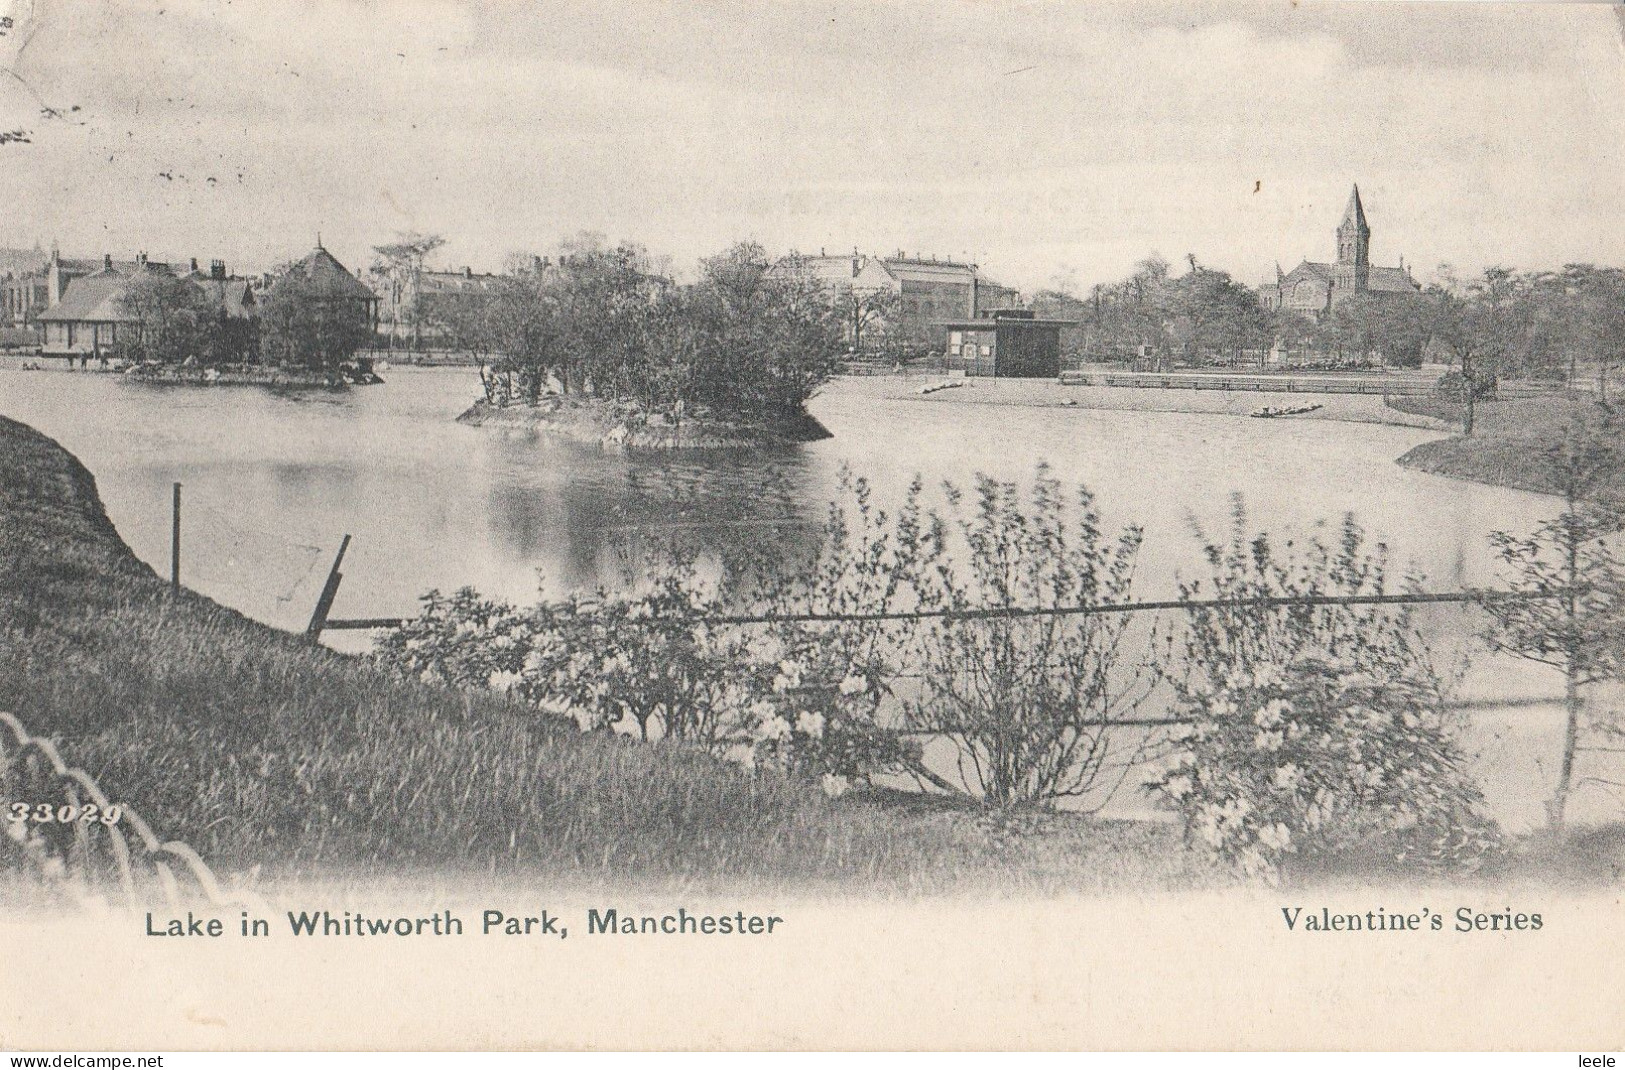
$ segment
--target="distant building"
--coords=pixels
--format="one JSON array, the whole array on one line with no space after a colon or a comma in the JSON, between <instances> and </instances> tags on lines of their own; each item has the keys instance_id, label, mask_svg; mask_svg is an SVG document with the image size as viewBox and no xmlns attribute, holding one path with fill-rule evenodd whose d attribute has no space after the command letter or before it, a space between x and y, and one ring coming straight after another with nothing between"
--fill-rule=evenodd
<instances>
[{"instance_id":1,"label":"distant building","mask_svg":"<svg viewBox=\"0 0 1625 1070\"><path fill-rule=\"evenodd\" d=\"M49 255L36 245L32 250L0 248L0 328L31 326L34 314L48 306L44 274Z\"/></svg>"},{"instance_id":2,"label":"distant building","mask_svg":"<svg viewBox=\"0 0 1625 1070\"><path fill-rule=\"evenodd\" d=\"M370 331L378 328L380 299L378 295L340 263L317 239L317 245L309 254L267 277L266 289L272 294L283 279L296 276L312 281L322 289L328 301L351 306L356 316L363 317Z\"/></svg>"},{"instance_id":3,"label":"distant building","mask_svg":"<svg viewBox=\"0 0 1625 1070\"><path fill-rule=\"evenodd\" d=\"M909 337L940 337L940 326L950 321L977 318L998 309L1020 307L1020 292L983 277L977 265L927 257L906 257L900 250L896 256L883 257L866 255L854 250L850 256L792 256L780 264L794 263L833 292L889 291L898 297L899 323L892 325Z\"/></svg>"},{"instance_id":4,"label":"distant building","mask_svg":"<svg viewBox=\"0 0 1625 1070\"><path fill-rule=\"evenodd\" d=\"M107 254L100 261L65 259L54 252L46 272L49 306L34 317L43 330L42 352L48 355L81 356L106 356L135 329L135 318L122 308L122 298L131 281L147 272L170 274L169 264L149 261L144 252L133 261L115 261Z\"/></svg>"},{"instance_id":5,"label":"distant building","mask_svg":"<svg viewBox=\"0 0 1625 1070\"><path fill-rule=\"evenodd\" d=\"M42 352L47 355L106 357L138 327L136 318L123 308L123 298L131 283L145 273L175 275L169 264L149 260L144 252L131 261L114 261L109 254L101 258L99 271L85 272L84 268L96 261L64 259L53 254L47 273L47 288L60 296L35 318L43 329ZM190 273L179 277L196 285L221 315L229 320L248 320L258 314L251 280L228 276L223 260L212 261L209 272L201 272L194 258Z\"/></svg>"},{"instance_id":6,"label":"distant building","mask_svg":"<svg viewBox=\"0 0 1625 1070\"><path fill-rule=\"evenodd\" d=\"M1337 259L1335 263L1302 262L1290 272L1283 273L1277 264L1275 282L1263 284L1259 289L1260 301L1266 309L1295 311L1314 318L1327 314L1342 301L1360 294L1382 295L1416 293L1421 289L1402 262L1399 267L1377 267L1370 264L1370 231L1357 186L1353 188L1343 219L1336 231Z\"/></svg>"},{"instance_id":7,"label":"distant building","mask_svg":"<svg viewBox=\"0 0 1625 1070\"><path fill-rule=\"evenodd\" d=\"M252 319L258 316L258 303L252 279L229 275L223 260L212 260L207 273L199 269L198 261L194 258L191 262L191 270L183 278L194 283L202 290L219 313L231 319Z\"/></svg>"},{"instance_id":8,"label":"distant building","mask_svg":"<svg viewBox=\"0 0 1625 1070\"><path fill-rule=\"evenodd\" d=\"M467 297L486 293L494 288L501 276L489 273L477 273L467 266L460 271L414 271L406 267L373 268L369 275L379 300L378 321L382 332L397 340L431 338L439 331L434 322L437 306Z\"/></svg>"},{"instance_id":9,"label":"distant building","mask_svg":"<svg viewBox=\"0 0 1625 1070\"><path fill-rule=\"evenodd\" d=\"M1074 325L1072 321L1037 319L1030 310L996 310L988 317L943 324L946 334L945 352L950 362L963 368L967 375L1030 378L1054 378L1060 375L1061 329Z\"/></svg>"},{"instance_id":10,"label":"distant building","mask_svg":"<svg viewBox=\"0 0 1625 1070\"><path fill-rule=\"evenodd\" d=\"M65 258L54 248L37 266L29 270L13 273L6 281L0 295L8 322L18 326L33 325L42 313L58 304L73 281L109 270L115 270L126 275L133 273L146 260L113 261L109 255L101 258ZM154 262L153 266L167 270L167 265Z\"/></svg>"}]
</instances>

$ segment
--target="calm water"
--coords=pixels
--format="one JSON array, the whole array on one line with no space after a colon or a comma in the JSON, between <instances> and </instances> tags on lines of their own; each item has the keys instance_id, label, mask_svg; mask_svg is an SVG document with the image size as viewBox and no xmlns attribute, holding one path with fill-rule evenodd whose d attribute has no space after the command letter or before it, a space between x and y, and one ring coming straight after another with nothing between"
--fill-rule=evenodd
<instances>
[{"instance_id":1,"label":"calm water","mask_svg":"<svg viewBox=\"0 0 1625 1070\"><path fill-rule=\"evenodd\" d=\"M519 601L534 600L539 578L552 591L592 582L612 568L617 547L674 534L708 545L796 540L832 496L843 465L873 481L883 499L893 497L915 475L967 485L976 472L1019 480L1045 459L1059 477L1091 486L1109 523L1146 526L1137 588L1144 598L1171 594L1175 575L1198 567L1192 524L1221 533L1235 492L1243 495L1256 525L1281 533L1352 511L1373 537L1391 544L1397 563L1422 570L1435 590L1493 581L1487 531L1528 528L1553 507L1540 496L1446 480L1397 468L1393 459L1435 432L1329 421L1253 421L1224 416L938 403L875 398L870 383L835 383L811 407L835 437L770 456L624 457L550 444L526 433L459 426L453 420L479 390L472 371L392 368L386 385L336 394L281 394L251 388L180 389L130 383L116 376L0 370L0 412L54 436L92 470L111 518L137 555L168 573L170 483L184 484L183 581L271 625L302 629L340 536L354 535L334 616L406 615L424 590L468 585ZM1539 707L1474 715L1483 775L1502 818L1515 826L1536 821L1555 761L1556 714ZM1467 690L1496 696L1557 694L1557 682L1546 674L1481 659ZM1460 630L1463 615L1450 609L1432 619L1435 632ZM366 646L359 635L337 635L338 646Z\"/></svg>"}]
</instances>

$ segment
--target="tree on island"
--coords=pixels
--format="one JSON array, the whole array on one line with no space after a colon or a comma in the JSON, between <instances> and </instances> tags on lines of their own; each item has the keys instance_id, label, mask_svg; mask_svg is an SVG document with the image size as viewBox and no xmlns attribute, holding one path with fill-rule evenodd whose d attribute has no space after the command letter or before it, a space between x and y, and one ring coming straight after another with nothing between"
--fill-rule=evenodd
<instances>
[{"instance_id":1,"label":"tree on island","mask_svg":"<svg viewBox=\"0 0 1625 1070\"><path fill-rule=\"evenodd\" d=\"M842 322L816 281L776 270L760 245L742 244L702 263L700 280L684 286L673 282L643 247L627 243L611 247L591 235L575 240L558 260L536 258L505 273L478 311L458 327L470 337L464 345L494 354L493 371L502 389L489 391L494 398L536 404L548 393L628 403L648 415L662 414L674 420L703 409L729 416L776 418L800 413L803 403L834 373L842 352Z\"/></svg>"},{"instance_id":2,"label":"tree on island","mask_svg":"<svg viewBox=\"0 0 1625 1070\"><path fill-rule=\"evenodd\" d=\"M177 364L189 360L207 360L215 348L213 335L218 326L205 294L190 281L157 270L140 273L128 282L118 300L119 309L128 319L121 329L120 349L129 360Z\"/></svg>"},{"instance_id":3,"label":"tree on island","mask_svg":"<svg viewBox=\"0 0 1625 1070\"><path fill-rule=\"evenodd\" d=\"M372 340L372 325L367 302L334 280L312 277L299 271L284 271L260 303L261 353L266 362L313 371L334 372Z\"/></svg>"}]
</instances>

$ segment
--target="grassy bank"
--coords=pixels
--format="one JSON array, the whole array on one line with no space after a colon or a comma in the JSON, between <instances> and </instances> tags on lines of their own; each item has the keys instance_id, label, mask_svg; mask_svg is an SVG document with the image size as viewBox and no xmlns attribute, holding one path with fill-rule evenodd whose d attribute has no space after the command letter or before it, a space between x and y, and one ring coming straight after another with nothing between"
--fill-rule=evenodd
<instances>
[{"instance_id":1,"label":"grassy bank","mask_svg":"<svg viewBox=\"0 0 1625 1070\"><path fill-rule=\"evenodd\" d=\"M1474 435L1453 437L1419 445L1398 459L1401 465L1429 473L1522 490L1556 494L1561 488L1550 454L1579 432L1596 426L1607 412L1590 393L1577 392L1524 399L1478 402L1474 409ZM1389 404L1402 411L1443 421L1458 429L1463 425L1464 405L1433 398L1395 398ZM1619 472L1612 482L1612 493L1625 498L1625 472Z\"/></svg>"},{"instance_id":2,"label":"grassy bank","mask_svg":"<svg viewBox=\"0 0 1625 1070\"><path fill-rule=\"evenodd\" d=\"M470 694L393 679L367 660L331 652L254 622L189 592L172 601L166 584L125 547L102 510L91 474L54 442L19 424L0 418L0 708L14 710L34 731L56 735L70 760L91 770L113 798L140 808L162 836L184 838L226 873L263 866L266 879L477 871L544 877L555 886L579 881L707 887L814 887L828 883L856 891L936 892L985 882L1027 892L1181 886L1210 876L1181 849L1172 827L1057 817L1021 837L969 810L848 797L832 800L798 782L744 772L694 752L580 735L487 694Z\"/></svg>"}]
</instances>

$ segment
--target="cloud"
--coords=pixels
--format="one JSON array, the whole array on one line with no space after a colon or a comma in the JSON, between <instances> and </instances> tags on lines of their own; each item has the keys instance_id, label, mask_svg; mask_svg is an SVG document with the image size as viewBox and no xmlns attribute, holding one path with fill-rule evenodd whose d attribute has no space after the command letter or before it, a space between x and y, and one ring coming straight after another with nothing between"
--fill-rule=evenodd
<instances>
[{"instance_id":1,"label":"cloud","mask_svg":"<svg viewBox=\"0 0 1625 1070\"><path fill-rule=\"evenodd\" d=\"M775 248L862 245L974 256L1001 276L1030 287L1070 269L1086 280L1123 271L1153 246L1252 276L1300 255L1324 256L1351 180L1368 192L1379 259L1538 265L1573 259L1625 262L1625 224L1611 207L1625 197L1619 29L1604 7L1329 5L815 2L658 4L242 3L225 0L35 0L35 39L18 66L42 95L82 105L82 125L44 124L31 145L0 148L16 177L10 239L270 262L303 250L317 230L353 264L396 229L444 232L449 259L495 268L510 251L547 248L574 229L602 230L690 260L746 236ZM0 122L34 107L0 85Z\"/></svg>"}]
</instances>

